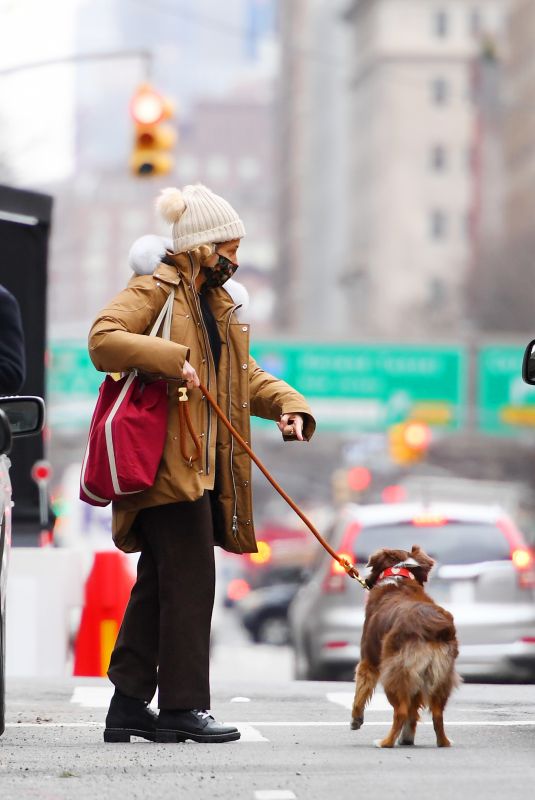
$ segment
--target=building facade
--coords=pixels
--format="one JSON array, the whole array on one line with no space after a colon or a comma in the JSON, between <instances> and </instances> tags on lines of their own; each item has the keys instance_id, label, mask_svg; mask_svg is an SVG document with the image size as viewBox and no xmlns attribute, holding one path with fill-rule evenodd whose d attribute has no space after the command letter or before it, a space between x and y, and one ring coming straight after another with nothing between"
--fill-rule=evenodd
<instances>
[{"instance_id":1,"label":"building facade","mask_svg":"<svg viewBox=\"0 0 535 800\"><path fill-rule=\"evenodd\" d=\"M346 264L348 319L354 333L360 336L412 337L458 335L468 320L463 290L472 255L475 165L478 114L474 88L474 66L488 37L499 41L504 35L506 0L355 0L346 15L353 35L351 89L350 150L351 155L350 242Z\"/></svg>"},{"instance_id":2,"label":"building facade","mask_svg":"<svg viewBox=\"0 0 535 800\"><path fill-rule=\"evenodd\" d=\"M535 207L535 115L533 111L535 99L535 51L534 47L535 15L535 4L529 0L512 0L508 31L509 41L508 56L505 75L505 86L507 114L505 124L505 155L507 170L506 209L506 224L508 237L515 239L522 239L533 232L533 211Z\"/></svg>"},{"instance_id":3,"label":"building facade","mask_svg":"<svg viewBox=\"0 0 535 800\"><path fill-rule=\"evenodd\" d=\"M349 66L347 55L347 26L342 15L348 0L294 0L279 3L281 58L278 99L278 162L276 316L278 329L288 334L306 337L344 336L345 328L342 278L346 253L348 200L347 141L347 109Z\"/></svg>"}]
</instances>

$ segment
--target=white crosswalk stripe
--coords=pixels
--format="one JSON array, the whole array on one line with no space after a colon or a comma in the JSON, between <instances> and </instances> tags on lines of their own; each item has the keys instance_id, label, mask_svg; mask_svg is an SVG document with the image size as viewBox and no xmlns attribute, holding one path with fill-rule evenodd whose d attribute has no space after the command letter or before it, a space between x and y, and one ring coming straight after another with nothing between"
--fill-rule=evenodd
<instances>
[{"instance_id":1,"label":"white crosswalk stripe","mask_svg":"<svg viewBox=\"0 0 535 800\"><path fill-rule=\"evenodd\" d=\"M326 696L329 701L345 708L351 710L354 698L354 692L329 692ZM388 701L385 694L378 690L373 696L370 703L367 707L367 711L392 711L392 707Z\"/></svg>"},{"instance_id":2,"label":"white crosswalk stripe","mask_svg":"<svg viewBox=\"0 0 535 800\"><path fill-rule=\"evenodd\" d=\"M107 686L77 686L74 690L71 699L71 703L78 705L84 708L98 708L107 709L109 705L113 692L113 687ZM268 742L269 740L257 729L248 723L240 723L239 729L241 734L240 742ZM155 700L152 700L151 707L156 709ZM85 724L77 723L81 727Z\"/></svg>"}]
</instances>

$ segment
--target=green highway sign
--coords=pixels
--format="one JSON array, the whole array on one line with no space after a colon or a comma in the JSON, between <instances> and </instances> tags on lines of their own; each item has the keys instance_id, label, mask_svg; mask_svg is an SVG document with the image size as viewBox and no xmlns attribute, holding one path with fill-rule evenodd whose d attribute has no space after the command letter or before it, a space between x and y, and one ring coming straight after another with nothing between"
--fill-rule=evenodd
<instances>
[{"instance_id":1,"label":"green highway sign","mask_svg":"<svg viewBox=\"0 0 535 800\"><path fill-rule=\"evenodd\" d=\"M288 382L306 396L324 430L380 431L399 421L413 417L448 428L457 428L462 424L466 389L465 385L466 357L464 349L459 347L439 347L301 343L260 341L252 345L252 354L263 368ZM49 348L48 396L52 427L87 430L103 374L95 370L89 358L86 341L54 341Z\"/></svg>"},{"instance_id":2,"label":"green highway sign","mask_svg":"<svg viewBox=\"0 0 535 800\"><path fill-rule=\"evenodd\" d=\"M478 355L478 426L483 432L493 434L509 434L520 433L527 428L535 429L535 388L524 383L521 376L522 362L524 348L514 345L509 346L490 346L482 348Z\"/></svg>"},{"instance_id":3,"label":"green highway sign","mask_svg":"<svg viewBox=\"0 0 535 800\"><path fill-rule=\"evenodd\" d=\"M73 340L52 342L48 349L47 390L47 403L49 423L54 430L66 430L70 432L83 431L87 433L98 393L99 387L105 376L95 369L89 357L86 341Z\"/></svg>"},{"instance_id":4,"label":"green highway sign","mask_svg":"<svg viewBox=\"0 0 535 800\"><path fill-rule=\"evenodd\" d=\"M462 424L466 397L466 354L462 347L437 347L307 343L259 342L252 345L252 354L261 366L269 372L285 380L306 396L324 429L371 431L379 431L408 418L417 418L433 424L456 429Z\"/></svg>"}]
</instances>

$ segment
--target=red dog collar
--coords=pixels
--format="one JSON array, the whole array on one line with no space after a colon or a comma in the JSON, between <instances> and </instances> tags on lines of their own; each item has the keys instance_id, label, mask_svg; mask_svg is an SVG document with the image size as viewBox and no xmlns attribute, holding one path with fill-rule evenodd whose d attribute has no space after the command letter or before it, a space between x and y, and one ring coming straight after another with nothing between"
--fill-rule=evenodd
<instances>
[{"instance_id":1,"label":"red dog collar","mask_svg":"<svg viewBox=\"0 0 535 800\"><path fill-rule=\"evenodd\" d=\"M404 567L394 567L396 566L385 569L378 577L377 583L382 580L388 578L393 578L402 577L407 578L411 580L415 580L415 576L411 571Z\"/></svg>"}]
</instances>

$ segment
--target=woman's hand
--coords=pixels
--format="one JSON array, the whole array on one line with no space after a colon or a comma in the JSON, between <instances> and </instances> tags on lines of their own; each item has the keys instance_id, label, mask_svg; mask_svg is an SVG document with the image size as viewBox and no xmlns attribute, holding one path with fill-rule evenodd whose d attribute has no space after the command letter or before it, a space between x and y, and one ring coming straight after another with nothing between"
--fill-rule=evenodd
<instances>
[{"instance_id":1,"label":"woman's hand","mask_svg":"<svg viewBox=\"0 0 535 800\"><path fill-rule=\"evenodd\" d=\"M186 382L188 389L199 387L200 383L199 379L195 370L191 364L185 360L182 372L182 376Z\"/></svg>"},{"instance_id":2,"label":"woman's hand","mask_svg":"<svg viewBox=\"0 0 535 800\"><path fill-rule=\"evenodd\" d=\"M302 430L303 431L304 420L302 415L297 413L290 414L283 414L277 424L283 435L287 437L294 436L299 441L304 441Z\"/></svg>"}]
</instances>

